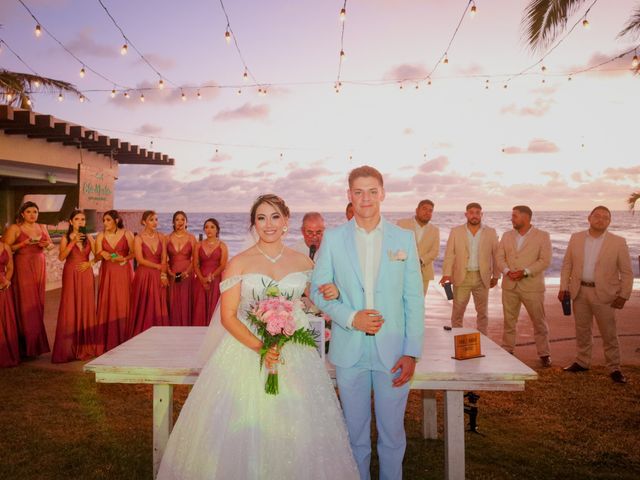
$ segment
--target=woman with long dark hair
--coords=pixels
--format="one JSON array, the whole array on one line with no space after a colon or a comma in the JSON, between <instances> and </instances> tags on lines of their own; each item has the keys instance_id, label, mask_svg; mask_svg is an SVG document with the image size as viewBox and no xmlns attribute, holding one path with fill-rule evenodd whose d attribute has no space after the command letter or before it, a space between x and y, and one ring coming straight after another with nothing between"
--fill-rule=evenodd
<instances>
[{"instance_id":1,"label":"woman with long dark hair","mask_svg":"<svg viewBox=\"0 0 640 480\"><path fill-rule=\"evenodd\" d=\"M52 363L62 363L77 360L85 360L102 354L104 350L101 332L99 331L95 315L95 293L93 267L95 261L89 258L94 249L94 239L86 233L86 218L84 212L80 210L74 210L70 216L68 230L60 243L59 260L65 262L63 270L61 296L56 329L56 333L52 356Z\"/></svg>"},{"instance_id":2,"label":"woman with long dark hair","mask_svg":"<svg viewBox=\"0 0 640 480\"><path fill-rule=\"evenodd\" d=\"M116 210L109 210L103 214L103 220L104 230L98 234L96 241L96 257L101 259L97 305L97 322L102 331L105 352L112 349L130 338L131 330L129 319L133 274L131 260L134 256L134 237L132 233L124 228L122 219Z\"/></svg>"},{"instance_id":3,"label":"woman with long dark hair","mask_svg":"<svg viewBox=\"0 0 640 480\"><path fill-rule=\"evenodd\" d=\"M170 326L188 326L192 324L192 290L193 268L192 258L195 248L196 241L194 236L187 231L187 215L182 211L176 211L172 217L173 231L169 236L167 240L168 273L170 282L169 289L169 310Z\"/></svg>"},{"instance_id":4,"label":"woman with long dark hair","mask_svg":"<svg viewBox=\"0 0 640 480\"><path fill-rule=\"evenodd\" d=\"M142 216L141 223L144 227L141 233L134 238L134 251L138 266L134 276L132 291L132 298L129 321L133 336L138 334L153 326L169 326L167 303L167 288L168 284L167 267L166 237L157 231L158 219L156 212L147 209Z\"/></svg>"},{"instance_id":5,"label":"woman with long dark hair","mask_svg":"<svg viewBox=\"0 0 640 480\"><path fill-rule=\"evenodd\" d=\"M218 221L214 218L210 218L205 221L203 228L206 238L197 244L196 252L193 256L193 264L196 277L193 283L193 304L192 325L197 326L205 326L209 324L220 296L220 284L222 273L226 266L228 258L228 249L226 244L219 239L220 229Z\"/></svg>"},{"instance_id":6,"label":"woman with long dark hair","mask_svg":"<svg viewBox=\"0 0 640 480\"><path fill-rule=\"evenodd\" d=\"M44 311L46 276L46 261L43 249L52 247L52 243L46 228L37 222L39 211L37 204L29 200L21 205L16 215L16 223L9 227L3 240L11 249L14 255L15 302L18 324L20 347L21 355L28 358L37 356L50 351L49 345L44 324Z\"/></svg>"},{"instance_id":7,"label":"woman with long dark hair","mask_svg":"<svg viewBox=\"0 0 640 480\"><path fill-rule=\"evenodd\" d=\"M11 281L13 274L13 263L11 249L8 245L0 242L0 367L5 367L16 366L20 360L18 341L18 331L16 319L16 313L14 305L13 290L11 286Z\"/></svg>"}]
</instances>

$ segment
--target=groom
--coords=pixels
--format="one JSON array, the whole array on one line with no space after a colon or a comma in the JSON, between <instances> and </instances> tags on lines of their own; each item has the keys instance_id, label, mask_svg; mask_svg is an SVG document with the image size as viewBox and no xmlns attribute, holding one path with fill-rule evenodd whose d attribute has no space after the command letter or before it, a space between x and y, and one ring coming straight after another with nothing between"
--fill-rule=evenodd
<instances>
[{"instance_id":1,"label":"groom","mask_svg":"<svg viewBox=\"0 0 640 480\"><path fill-rule=\"evenodd\" d=\"M422 351L424 331L424 303L421 273L413 234L386 221L380 214L380 205L385 197L382 174L373 167L363 166L350 171L348 196L354 207L354 220L325 232L312 279L312 301L331 317L333 325L329 356L336 369L336 376L353 452L362 480L370 479L371 440L370 435L371 409L371 393L373 389L378 435L377 449L380 461L380 480L402 479L402 465L406 444L404 417L410 381ZM335 284L339 290L338 300L325 301L317 287L330 283Z\"/></svg>"}]
</instances>

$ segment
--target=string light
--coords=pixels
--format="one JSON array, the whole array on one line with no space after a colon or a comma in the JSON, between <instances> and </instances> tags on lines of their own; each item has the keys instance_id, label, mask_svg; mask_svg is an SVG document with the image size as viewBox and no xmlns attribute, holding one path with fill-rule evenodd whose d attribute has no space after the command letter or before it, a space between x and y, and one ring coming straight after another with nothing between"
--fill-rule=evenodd
<instances>
[{"instance_id":1,"label":"string light","mask_svg":"<svg viewBox=\"0 0 640 480\"><path fill-rule=\"evenodd\" d=\"M34 86L37 88L41 87L40 86L40 82L37 80L34 81Z\"/></svg>"},{"instance_id":2,"label":"string light","mask_svg":"<svg viewBox=\"0 0 640 480\"><path fill-rule=\"evenodd\" d=\"M242 94L242 90L240 89L237 90L237 95L241 95Z\"/></svg>"},{"instance_id":3,"label":"string light","mask_svg":"<svg viewBox=\"0 0 640 480\"><path fill-rule=\"evenodd\" d=\"M547 69L548 68L544 65L542 65L541 70L544 74L545 73Z\"/></svg>"},{"instance_id":4,"label":"string light","mask_svg":"<svg viewBox=\"0 0 640 480\"><path fill-rule=\"evenodd\" d=\"M199 90L197 92L197 99L200 100L202 99L202 96Z\"/></svg>"},{"instance_id":5,"label":"string light","mask_svg":"<svg viewBox=\"0 0 640 480\"><path fill-rule=\"evenodd\" d=\"M585 29L589 29L590 28L590 24L587 18L585 17L582 22L582 24Z\"/></svg>"},{"instance_id":6,"label":"string light","mask_svg":"<svg viewBox=\"0 0 640 480\"><path fill-rule=\"evenodd\" d=\"M40 24L37 24L35 28L35 36L39 38L42 34L42 30Z\"/></svg>"},{"instance_id":7,"label":"string light","mask_svg":"<svg viewBox=\"0 0 640 480\"><path fill-rule=\"evenodd\" d=\"M345 59L345 54L344 50L341 50L340 53L341 60L344 61Z\"/></svg>"},{"instance_id":8,"label":"string light","mask_svg":"<svg viewBox=\"0 0 640 480\"><path fill-rule=\"evenodd\" d=\"M124 97L127 99L131 98L130 97L129 92L127 91L124 92Z\"/></svg>"},{"instance_id":9,"label":"string light","mask_svg":"<svg viewBox=\"0 0 640 480\"><path fill-rule=\"evenodd\" d=\"M443 64L447 64L449 63L448 54L445 52L444 58L442 62Z\"/></svg>"},{"instance_id":10,"label":"string light","mask_svg":"<svg viewBox=\"0 0 640 480\"><path fill-rule=\"evenodd\" d=\"M145 102L145 98L143 93L141 93L140 98L139 96L140 102L144 103Z\"/></svg>"},{"instance_id":11,"label":"string light","mask_svg":"<svg viewBox=\"0 0 640 480\"><path fill-rule=\"evenodd\" d=\"M161 78L160 78L158 83L158 87L160 90L164 89L165 84L163 79Z\"/></svg>"},{"instance_id":12,"label":"string light","mask_svg":"<svg viewBox=\"0 0 640 480\"><path fill-rule=\"evenodd\" d=\"M32 102L30 98L27 98L26 103L29 106L33 105L32 104Z\"/></svg>"},{"instance_id":13,"label":"string light","mask_svg":"<svg viewBox=\"0 0 640 480\"><path fill-rule=\"evenodd\" d=\"M476 2L471 1L470 16L474 18L477 13L477 7L475 3Z\"/></svg>"},{"instance_id":14,"label":"string light","mask_svg":"<svg viewBox=\"0 0 640 480\"><path fill-rule=\"evenodd\" d=\"M632 68L637 68L640 64L640 60L637 54L638 53L635 53L632 60L631 64Z\"/></svg>"},{"instance_id":15,"label":"string light","mask_svg":"<svg viewBox=\"0 0 640 480\"><path fill-rule=\"evenodd\" d=\"M111 98L115 98L116 94L116 90L114 89L112 89L111 94Z\"/></svg>"},{"instance_id":16,"label":"string light","mask_svg":"<svg viewBox=\"0 0 640 480\"><path fill-rule=\"evenodd\" d=\"M61 102L64 100L63 94L60 92L58 97L58 101Z\"/></svg>"},{"instance_id":17,"label":"string light","mask_svg":"<svg viewBox=\"0 0 640 480\"><path fill-rule=\"evenodd\" d=\"M80 71L79 74L80 77L83 78L85 77L86 73L84 66L83 66Z\"/></svg>"},{"instance_id":18,"label":"string light","mask_svg":"<svg viewBox=\"0 0 640 480\"><path fill-rule=\"evenodd\" d=\"M248 73L246 67L245 70L243 74L243 81L246 82L248 81Z\"/></svg>"},{"instance_id":19,"label":"string light","mask_svg":"<svg viewBox=\"0 0 640 480\"><path fill-rule=\"evenodd\" d=\"M342 8L339 15L340 21L344 22L346 17L346 8Z\"/></svg>"},{"instance_id":20,"label":"string light","mask_svg":"<svg viewBox=\"0 0 640 480\"><path fill-rule=\"evenodd\" d=\"M79 100L80 103L84 103L85 99L86 98L82 95L80 95Z\"/></svg>"},{"instance_id":21,"label":"string light","mask_svg":"<svg viewBox=\"0 0 640 480\"><path fill-rule=\"evenodd\" d=\"M6 94L7 101L11 102L13 99L13 94L9 92L9 93Z\"/></svg>"},{"instance_id":22,"label":"string light","mask_svg":"<svg viewBox=\"0 0 640 480\"><path fill-rule=\"evenodd\" d=\"M128 46L125 42L121 48L120 52L123 56L127 54L128 52Z\"/></svg>"},{"instance_id":23,"label":"string light","mask_svg":"<svg viewBox=\"0 0 640 480\"><path fill-rule=\"evenodd\" d=\"M184 92L182 92L181 95L181 99L183 102L187 100L187 98Z\"/></svg>"},{"instance_id":24,"label":"string light","mask_svg":"<svg viewBox=\"0 0 640 480\"><path fill-rule=\"evenodd\" d=\"M231 40L231 34L227 26L227 30L225 32L225 40L227 44L230 44Z\"/></svg>"},{"instance_id":25,"label":"string light","mask_svg":"<svg viewBox=\"0 0 640 480\"><path fill-rule=\"evenodd\" d=\"M337 73L336 80L336 93L339 93L340 82L342 70L342 65L345 58L344 47L344 38L345 24L344 20L346 15L346 8L347 0L344 0L343 6L340 12L341 27L340 42L340 51L339 56Z\"/></svg>"}]
</instances>

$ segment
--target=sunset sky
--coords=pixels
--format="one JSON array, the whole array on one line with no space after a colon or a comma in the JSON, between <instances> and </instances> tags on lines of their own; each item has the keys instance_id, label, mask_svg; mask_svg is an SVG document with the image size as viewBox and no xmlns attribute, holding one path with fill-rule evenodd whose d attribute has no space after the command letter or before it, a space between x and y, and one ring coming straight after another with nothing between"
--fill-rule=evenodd
<instances>
[{"instance_id":1,"label":"sunset sky","mask_svg":"<svg viewBox=\"0 0 640 480\"><path fill-rule=\"evenodd\" d=\"M348 2L344 34L343 87L338 95L332 88L337 76L341 26L338 14L344 2L324 0L225 0L230 23L248 67L268 93L265 97L242 81L244 68L235 48L224 41L226 21L218 0L171 1L102 0L127 36L163 76L166 88L144 91L145 103L139 101L141 87L157 87L159 77L130 47L127 56L119 53L124 40L97 0L23 0L43 25L89 67L130 90L130 99L108 94L114 86L91 72L80 78L82 64L70 57L46 32L38 39L34 34L35 22L17 0L0 2L0 35L39 74L72 82L91 100L83 104L68 94L62 103L54 96L34 95L34 109L167 154L176 159L175 167L122 166L117 186L116 208L201 211L246 211L255 195L272 191L284 197L295 211L344 209L347 171L366 162L380 169L386 177L386 211L411 210L420 198L432 198L440 210L458 210L471 201L480 201L487 210L506 210L516 203L527 203L537 210L584 210L600 203L622 210L629 192L640 189L637 118L640 107L640 78L629 72L632 54L599 68L604 71L568 76L640 44L640 38L616 38L638 1L632 0L598 1L588 15L589 30L579 25L545 60L546 74L537 66L526 75L508 79L540 59L545 52L533 52L524 44L521 20L526 1L476 0L478 14L464 19L448 53L449 64L439 64L430 84L399 80L426 77L444 53L468 0L357 0ZM28 71L10 51L2 49L0 64L5 69ZM569 27L582 18L589 1L569 22Z\"/></svg>"}]
</instances>

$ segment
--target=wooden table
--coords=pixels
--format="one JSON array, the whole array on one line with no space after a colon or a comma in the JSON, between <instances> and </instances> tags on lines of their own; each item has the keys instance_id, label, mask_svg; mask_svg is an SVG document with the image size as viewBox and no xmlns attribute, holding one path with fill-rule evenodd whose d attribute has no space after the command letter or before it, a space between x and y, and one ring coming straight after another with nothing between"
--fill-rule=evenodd
<instances>
[{"instance_id":1,"label":"wooden table","mask_svg":"<svg viewBox=\"0 0 640 480\"><path fill-rule=\"evenodd\" d=\"M476 332L471 329L455 329L449 332L439 328L426 328L423 358L417 365L411 388L426 391L444 390L445 476L449 479L465 479L464 415L463 391L503 390L510 391L524 390L526 380L537 379L537 373L505 351L488 338L482 335L482 352L485 357L462 361L453 360L453 334ZM153 473L155 479L173 423L173 384L194 384L202 367L196 357L207 327L153 327L85 365L85 371L95 373L97 382L108 383L145 383L153 385ZM426 436L435 429L435 400L425 395L424 406L425 410L423 432Z\"/></svg>"}]
</instances>

